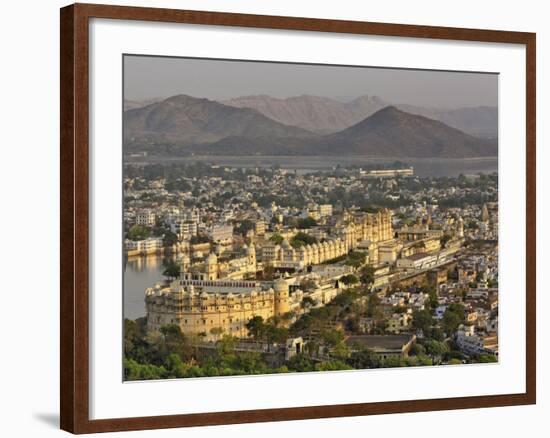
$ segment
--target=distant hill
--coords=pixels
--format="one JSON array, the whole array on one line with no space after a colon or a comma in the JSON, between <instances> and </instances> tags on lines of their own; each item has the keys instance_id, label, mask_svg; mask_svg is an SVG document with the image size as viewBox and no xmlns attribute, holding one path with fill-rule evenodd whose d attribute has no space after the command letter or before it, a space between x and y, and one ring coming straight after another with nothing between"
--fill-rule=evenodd
<instances>
[{"instance_id":1,"label":"distant hill","mask_svg":"<svg viewBox=\"0 0 550 438\"><path fill-rule=\"evenodd\" d=\"M314 155L322 156L347 155L366 155L374 157L418 157L461 158L497 155L497 141L476 138L448 126L441 122L404 112L392 106L388 106L355 125L340 132L319 137L298 139L290 137L282 138L263 137L247 138L236 136L227 137L211 144L192 145L188 150L196 154L227 155L299 155L303 156Z\"/></svg>"},{"instance_id":2,"label":"distant hill","mask_svg":"<svg viewBox=\"0 0 550 438\"><path fill-rule=\"evenodd\" d=\"M124 116L124 133L126 142L144 142L190 144L215 142L226 137L239 136L248 138L269 137L285 137L302 138L315 136L315 134L294 126L288 126L273 120L253 109L247 108L236 108L206 99L195 98L187 95L178 95L146 106L125 111Z\"/></svg>"},{"instance_id":3,"label":"distant hill","mask_svg":"<svg viewBox=\"0 0 550 438\"><path fill-rule=\"evenodd\" d=\"M323 137L316 144L318 154L332 154L342 151L349 154L357 154L398 157L444 157L455 158L497 155L497 141L476 138L441 122L422 116L407 113L393 106L388 106L355 125L337 133Z\"/></svg>"},{"instance_id":4,"label":"distant hill","mask_svg":"<svg viewBox=\"0 0 550 438\"><path fill-rule=\"evenodd\" d=\"M406 112L394 106L386 106L351 126L337 132L323 135L273 120L254 109L233 107L214 101L183 95L178 95L146 106L125 111L124 122L125 149L133 152L146 151L152 154L165 156L193 154L202 155L311 155L327 156L343 154L350 155L366 155L380 157L440 157L459 158L497 155L497 141L477 138L439 121ZM361 98L349 103L358 107L373 108L382 101L371 98ZM318 98L308 97L303 101L318 102Z\"/></svg>"},{"instance_id":5,"label":"distant hill","mask_svg":"<svg viewBox=\"0 0 550 438\"><path fill-rule=\"evenodd\" d=\"M292 125L320 133L327 133L336 132L347 128L363 120L383 108L392 104L376 96L361 96L350 101L344 102L324 97L306 95L281 99L263 95L255 95L236 98L221 102L227 105L242 108L253 108L268 117L283 124ZM397 108L413 114L422 115L432 119L441 121L452 127L459 129L471 135L487 138L495 138L498 134L498 111L496 107L483 106L454 109L440 109L401 104L394 104Z\"/></svg>"},{"instance_id":6,"label":"distant hill","mask_svg":"<svg viewBox=\"0 0 550 438\"><path fill-rule=\"evenodd\" d=\"M126 111L132 109L140 108L160 101L164 99L160 98L150 98L152 99L138 100L124 99L124 111Z\"/></svg>"},{"instance_id":7,"label":"distant hill","mask_svg":"<svg viewBox=\"0 0 550 438\"><path fill-rule=\"evenodd\" d=\"M483 106L441 110L443 109L426 108L408 105L397 105L398 108L409 113L421 115L436 120L438 120L450 126L477 137L486 138L496 138L498 135L498 107Z\"/></svg>"},{"instance_id":8,"label":"distant hill","mask_svg":"<svg viewBox=\"0 0 550 438\"><path fill-rule=\"evenodd\" d=\"M264 95L258 95L237 98L222 102L228 105L243 108L252 108L272 119L285 124L297 126L312 131L323 133L335 132L346 128L362 120L388 104L375 96L362 96L350 102L345 103L324 97L305 95L283 99L279 99Z\"/></svg>"}]
</instances>

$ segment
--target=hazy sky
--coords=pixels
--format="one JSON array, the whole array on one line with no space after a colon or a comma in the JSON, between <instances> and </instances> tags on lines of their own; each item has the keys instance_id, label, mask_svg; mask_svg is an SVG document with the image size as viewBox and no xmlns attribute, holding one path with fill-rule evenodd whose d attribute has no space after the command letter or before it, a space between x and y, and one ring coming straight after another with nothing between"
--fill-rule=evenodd
<instances>
[{"instance_id":1,"label":"hazy sky","mask_svg":"<svg viewBox=\"0 0 550 438\"><path fill-rule=\"evenodd\" d=\"M234 97L261 94L282 98L306 94L341 99L350 99L363 95L376 95L389 102L435 107L457 107L487 105L498 106L498 78L497 74L413 70L278 63L139 56L124 56L124 79L125 99L138 100L184 94L212 99L228 99Z\"/></svg>"}]
</instances>

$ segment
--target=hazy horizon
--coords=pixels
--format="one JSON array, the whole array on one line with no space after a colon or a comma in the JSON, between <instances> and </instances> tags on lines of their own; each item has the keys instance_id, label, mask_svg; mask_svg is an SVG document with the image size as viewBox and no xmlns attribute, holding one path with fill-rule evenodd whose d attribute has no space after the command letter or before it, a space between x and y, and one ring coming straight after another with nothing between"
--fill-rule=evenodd
<instances>
[{"instance_id":1,"label":"hazy horizon","mask_svg":"<svg viewBox=\"0 0 550 438\"><path fill-rule=\"evenodd\" d=\"M482 73L395 69L390 68L280 63L260 61L242 61L124 55L124 99L132 101L140 101L152 99L162 99L181 94L218 101L247 96L264 95L280 99L308 95L323 97L345 102L364 96L376 96L390 104L404 104L428 107L449 108L487 106L498 107L498 73Z\"/></svg>"}]
</instances>

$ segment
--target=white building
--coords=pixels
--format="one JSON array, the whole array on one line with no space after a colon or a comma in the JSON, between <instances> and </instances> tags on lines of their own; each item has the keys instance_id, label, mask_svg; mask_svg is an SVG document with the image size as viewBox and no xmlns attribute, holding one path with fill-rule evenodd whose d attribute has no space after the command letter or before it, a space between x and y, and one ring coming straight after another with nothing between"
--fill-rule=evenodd
<instances>
[{"instance_id":1,"label":"white building","mask_svg":"<svg viewBox=\"0 0 550 438\"><path fill-rule=\"evenodd\" d=\"M189 238L197 235L198 231L198 227L197 222L186 220L180 220L174 222L170 224L170 228L172 232L176 234L181 238Z\"/></svg>"},{"instance_id":2,"label":"white building","mask_svg":"<svg viewBox=\"0 0 550 438\"><path fill-rule=\"evenodd\" d=\"M407 270L417 270L426 269L437 265L439 259L437 254L418 253L405 258L398 259L396 264L397 268Z\"/></svg>"},{"instance_id":3,"label":"white building","mask_svg":"<svg viewBox=\"0 0 550 438\"><path fill-rule=\"evenodd\" d=\"M129 254L135 255L140 254L150 254L155 253L159 251L163 248L163 239L159 237L149 237L149 238L142 240L135 241L127 239L125 241L125 247Z\"/></svg>"},{"instance_id":4,"label":"white building","mask_svg":"<svg viewBox=\"0 0 550 438\"><path fill-rule=\"evenodd\" d=\"M233 226L229 225L213 225L210 231L210 235L213 241L217 243L227 244L232 242L233 238Z\"/></svg>"},{"instance_id":5,"label":"white building","mask_svg":"<svg viewBox=\"0 0 550 438\"><path fill-rule=\"evenodd\" d=\"M456 342L460 350L468 354L487 354L498 355L498 339L496 334L484 336L477 335L475 332L475 328L472 324L468 326L461 326L456 335Z\"/></svg>"},{"instance_id":6,"label":"white building","mask_svg":"<svg viewBox=\"0 0 550 438\"><path fill-rule=\"evenodd\" d=\"M333 208L331 204L322 204L320 205L319 206L319 213L321 217L328 217L332 216L333 212Z\"/></svg>"},{"instance_id":7,"label":"white building","mask_svg":"<svg viewBox=\"0 0 550 438\"><path fill-rule=\"evenodd\" d=\"M145 210L138 212L136 215L136 224L138 225L147 226L147 227L155 225L156 217L155 213L154 213L150 210Z\"/></svg>"}]
</instances>

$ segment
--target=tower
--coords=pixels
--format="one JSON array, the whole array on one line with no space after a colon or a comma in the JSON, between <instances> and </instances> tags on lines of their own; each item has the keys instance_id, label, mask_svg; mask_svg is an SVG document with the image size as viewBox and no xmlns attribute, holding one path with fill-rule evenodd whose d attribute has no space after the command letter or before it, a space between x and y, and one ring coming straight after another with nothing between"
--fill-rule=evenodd
<instances>
[{"instance_id":1,"label":"tower","mask_svg":"<svg viewBox=\"0 0 550 438\"><path fill-rule=\"evenodd\" d=\"M217 256L213 253L212 253L207 257L206 262L206 267L205 271L207 279L208 280L217 280L218 278L218 261Z\"/></svg>"},{"instance_id":2,"label":"tower","mask_svg":"<svg viewBox=\"0 0 550 438\"><path fill-rule=\"evenodd\" d=\"M247 249L246 251L248 262L249 267L253 268L254 272L256 269L257 263L255 245L251 244Z\"/></svg>"},{"instance_id":3,"label":"tower","mask_svg":"<svg viewBox=\"0 0 550 438\"><path fill-rule=\"evenodd\" d=\"M280 316L284 314L289 312L290 308L289 303L289 287L287 283L284 279L280 278L274 282L274 310L275 316Z\"/></svg>"},{"instance_id":4,"label":"tower","mask_svg":"<svg viewBox=\"0 0 550 438\"><path fill-rule=\"evenodd\" d=\"M464 236L464 221L462 217L460 215L458 219L458 224L457 235L459 238L463 238Z\"/></svg>"},{"instance_id":5,"label":"tower","mask_svg":"<svg viewBox=\"0 0 550 438\"><path fill-rule=\"evenodd\" d=\"M490 221L489 220L489 214L488 209L486 204L483 204L483 206L481 212L481 221L486 222Z\"/></svg>"},{"instance_id":6,"label":"tower","mask_svg":"<svg viewBox=\"0 0 550 438\"><path fill-rule=\"evenodd\" d=\"M184 254L181 260L181 271L185 273L185 272L189 272L190 266L190 257L186 254Z\"/></svg>"}]
</instances>

